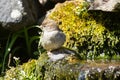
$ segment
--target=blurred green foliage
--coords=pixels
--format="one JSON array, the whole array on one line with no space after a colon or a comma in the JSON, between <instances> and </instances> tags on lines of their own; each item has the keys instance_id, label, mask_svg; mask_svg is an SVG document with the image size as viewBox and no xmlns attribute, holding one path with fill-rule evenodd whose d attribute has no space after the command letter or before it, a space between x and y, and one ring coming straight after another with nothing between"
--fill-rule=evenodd
<instances>
[{"instance_id":1,"label":"blurred green foliage","mask_svg":"<svg viewBox=\"0 0 120 80\"><path fill-rule=\"evenodd\" d=\"M16 55L22 51L23 49L25 54L23 55L29 58L34 58L31 56L36 56L36 55L38 56L39 54L38 49L33 50L33 48L34 48L36 47L32 45L34 45L33 42L36 43L34 42L39 41L40 35L36 34L30 34L34 32L33 31L35 28L39 28L35 26L32 26L27 28L25 26L24 29L21 30L13 33L12 31L9 35L10 36L6 36L6 38L2 40L2 39L1 37L0 41L2 41L5 43L3 44L1 43L0 53L0 57L2 57L4 58L1 58L0 67L0 68L1 73L4 73L5 68L9 67L6 65L10 64L9 62L9 60L11 60L10 62L14 62L12 61L13 59L11 58L15 55ZM25 41L18 41L16 40L21 39ZM8 57L10 55L12 55L12 57ZM24 46L21 46L22 44ZM23 54L22 52L21 55ZM29 30L33 30L31 31ZM30 33L28 32L32 32ZM21 45L19 45L20 43ZM17 54L16 53L17 51Z\"/></svg>"}]
</instances>

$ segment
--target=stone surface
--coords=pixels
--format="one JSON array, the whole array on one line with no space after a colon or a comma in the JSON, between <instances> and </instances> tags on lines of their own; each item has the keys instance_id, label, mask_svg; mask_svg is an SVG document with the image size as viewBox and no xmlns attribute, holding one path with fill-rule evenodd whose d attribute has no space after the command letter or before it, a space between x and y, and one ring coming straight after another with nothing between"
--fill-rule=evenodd
<instances>
[{"instance_id":1,"label":"stone surface","mask_svg":"<svg viewBox=\"0 0 120 80\"><path fill-rule=\"evenodd\" d=\"M98 80L101 79L101 80L119 80L120 77L119 71L120 72L120 67L118 66L118 67L110 66L106 68L105 70L99 68L93 68L93 69L87 70L83 72L81 71L81 73L78 80L86 80L87 79L87 80ZM110 67L112 67L111 69ZM118 71L115 71L118 70ZM113 69L114 68L114 69Z\"/></svg>"},{"instance_id":2,"label":"stone surface","mask_svg":"<svg viewBox=\"0 0 120 80\"><path fill-rule=\"evenodd\" d=\"M90 10L97 10L108 11L113 12L118 11L116 12L120 11L120 0L95 0L93 1L91 0L91 5L89 9ZM89 0L89 2L90 2L90 1Z\"/></svg>"},{"instance_id":3,"label":"stone surface","mask_svg":"<svg viewBox=\"0 0 120 80\"><path fill-rule=\"evenodd\" d=\"M39 70L38 73L40 73L42 75L41 79L44 80L54 80L52 79L59 80L87 80L110 80L110 79L114 80L118 80L120 76L120 62L114 61L103 61L105 60L95 61L90 60L88 61L83 61L79 59L76 55L69 55L59 60L53 61L48 61L51 59L45 56L47 56L46 54L42 54L38 60L38 66L39 66L37 70ZM42 71L43 69L44 71L44 72Z\"/></svg>"},{"instance_id":4,"label":"stone surface","mask_svg":"<svg viewBox=\"0 0 120 80\"><path fill-rule=\"evenodd\" d=\"M47 53L50 60L51 61L55 61L60 60L66 58L66 57L71 55L71 56L75 55L75 51L69 50L71 49L64 48L61 48L48 52Z\"/></svg>"},{"instance_id":5,"label":"stone surface","mask_svg":"<svg viewBox=\"0 0 120 80\"><path fill-rule=\"evenodd\" d=\"M98 61L90 61L92 60L87 61L83 61L76 57L75 55L73 56L70 55L60 60L54 61L50 61L50 59L47 55L46 53L42 53L39 58L38 60L32 60L27 63L24 63L23 65L15 67L10 68L12 69L6 71L6 75L4 76L4 80L18 79L18 80L22 79L22 80L26 79L35 80L39 79L42 80L119 80L120 76L120 62L118 61L102 61L104 60ZM31 74L32 78L30 76Z\"/></svg>"},{"instance_id":6,"label":"stone surface","mask_svg":"<svg viewBox=\"0 0 120 80\"><path fill-rule=\"evenodd\" d=\"M41 9L38 1L36 0L11 0L13 1L9 0L1 0L0 3L0 25L1 25L0 27L2 27L6 29L8 29L12 31L15 31L27 26L30 26L36 23L37 23L39 17L42 16L43 12L42 14L42 9Z\"/></svg>"}]
</instances>

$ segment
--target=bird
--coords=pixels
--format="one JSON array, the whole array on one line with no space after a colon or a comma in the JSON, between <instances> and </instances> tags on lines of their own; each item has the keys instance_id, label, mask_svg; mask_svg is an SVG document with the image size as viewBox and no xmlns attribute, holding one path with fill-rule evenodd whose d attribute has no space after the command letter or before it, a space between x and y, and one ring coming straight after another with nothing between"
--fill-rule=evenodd
<instances>
[{"instance_id":1,"label":"bird","mask_svg":"<svg viewBox=\"0 0 120 80\"><path fill-rule=\"evenodd\" d=\"M66 36L63 32L59 27L59 26L55 20L49 19L45 19L42 23L40 27L41 31L42 29L42 33L41 37L40 42L42 46L45 50L50 51L58 49L62 47L66 40Z\"/></svg>"}]
</instances>

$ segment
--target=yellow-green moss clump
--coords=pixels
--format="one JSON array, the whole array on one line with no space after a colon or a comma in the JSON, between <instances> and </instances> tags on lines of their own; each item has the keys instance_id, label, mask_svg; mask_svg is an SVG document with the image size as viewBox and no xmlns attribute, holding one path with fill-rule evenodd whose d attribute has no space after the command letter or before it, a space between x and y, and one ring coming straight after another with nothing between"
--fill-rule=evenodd
<instances>
[{"instance_id":1,"label":"yellow-green moss clump","mask_svg":"<svg viewBox=\"0 0 120 80\"><path fill-rule=\"evenodd\" d=\"M6 75L4 76L4 80L38 80L35 78L37 78L34 73L35 73L36 65L37 61L36 63L36 60L32 60L27 63L25 63L21 66L19 65L16 67L11 67L11 69L7 71L6 70Z\"/></svg>"},{"instance_id":2,"label":"yellow-green moss clump","mask_svg":"<svg viewBox=\"0 0 120 80\"><path fill-rule=\"evenodd\" d=\"M81 2L78 0L74 1L68 1L63 4L59 4L55 6L55 8L49 16L49 18L51 18L61 23L59 26L63 30L66 35L67 39L65 44L64 46L68 48L70 48L77 51L81 57L82 56L84 59L89 58L93 58L103 53L106 55L112 56L114 53L114 55L119 52L120 47L119 46L117 47L118 44L120 44L119 38L120 36L115 35L116 32L114 31L115 30L111 31L106 27L109 27L109 23L111 26L112 22L111 18L108 18L112 15L111 14L100 12L92 12L92 13L87 11L88 4L85 1ZM116 27L117 23L113 26L111 27ZM106 23L108 24L107 26L105 25ZM120 27L119 25L118 27Z\"/></svg>"},{"instance_id":3,"label":"yellow-green moss clump","mask_svg":"<svg viewBox=\"0 0 120 80\"><path fill-rule=\"evenodd\" d=\"M48 58L46 53L45 53L41 54L41 55L38 60L32 60L28 62L23 64L24 65L19 65L16 67L12 67L10 70L6 71L6 75L5 75L3 80L77 80L78 78L79 71L81 67L81 64L77 63L78 62L71 64L73 63L69 63L68 60L62 59L64 60L59 60L55 62L50 61Z\"/></svg>"}]
</instances>

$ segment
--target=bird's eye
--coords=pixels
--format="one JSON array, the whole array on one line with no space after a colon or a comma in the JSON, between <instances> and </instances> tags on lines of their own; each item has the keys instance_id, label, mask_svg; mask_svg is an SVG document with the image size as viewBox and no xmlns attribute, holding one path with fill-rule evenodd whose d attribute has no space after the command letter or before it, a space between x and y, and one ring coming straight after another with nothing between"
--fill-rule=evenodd
<instances>
[{"instance_id":1,"label":"bird's eye","mask_svg":"<svg viewBox=\"0 0 120 80\"><path fill-rule=\"evenodd\" d=\"M62 23L62 21L61 21L57 24L61 25Z\"/></svg>"}]
</instances>

